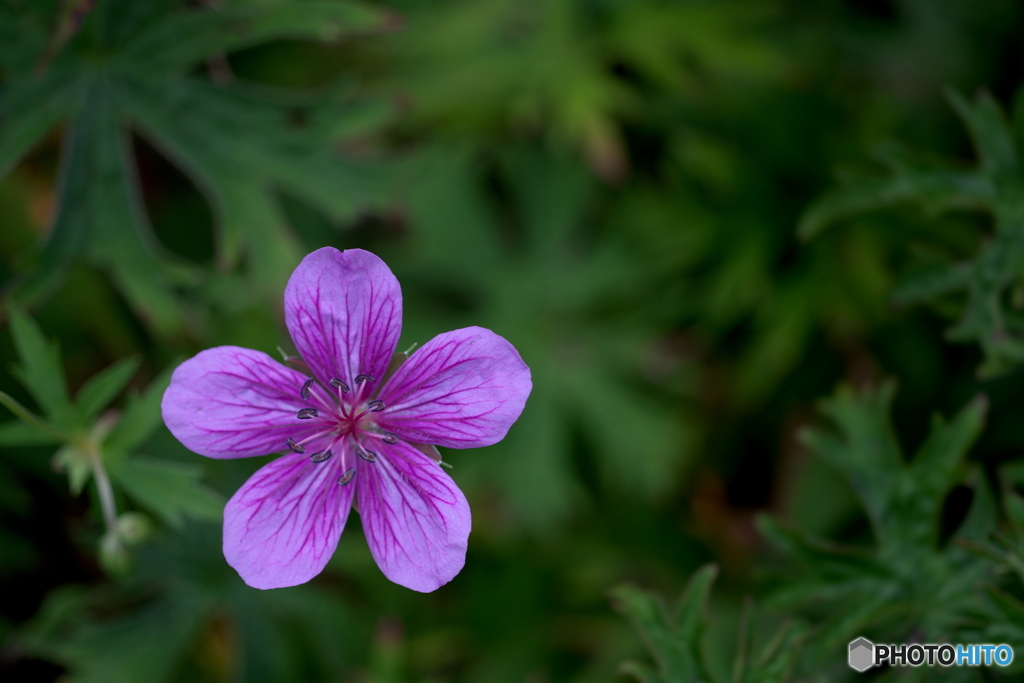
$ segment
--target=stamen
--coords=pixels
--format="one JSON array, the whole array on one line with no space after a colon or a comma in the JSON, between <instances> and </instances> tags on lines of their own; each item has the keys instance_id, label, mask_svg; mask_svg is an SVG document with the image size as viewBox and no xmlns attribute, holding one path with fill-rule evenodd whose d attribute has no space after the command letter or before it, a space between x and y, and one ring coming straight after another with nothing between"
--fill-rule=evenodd
<instances>
[{"instance_id":1,"label":"stamen","mask_svg":"<svg viewBox=\"0 0 1024 683\"><path fill-rule=\"evenodd\" d=\"M365 382L372 382L376 380L373 377L367 374L359 374L355 379L355 384L361 384Z\"/></svg>"},{"instance_id":2,"label":"stamen","mask_svg":"<svg viewBox=\"0 0 1024 683\"><path fill-rule=\"evenodd\" d=\"M304 449L296 452L304 452L305 450L304 445L312 441L319 439L336 432L336 427L329 421L320 419L320 421L330 425L329 427L313 434L303 439L295 444L298 448L299 447Z\"/></svg>"},{"instance_id":3,"label":"stamen","mask_svg":"<svg viewBox=\"0 0 1024 683\"><path fill-rule=\"evenodd\" d=\"M315 453L310 456L311 461L315 463L322 463L326 461L331 458L333 454L332 450L328 449L323 451Z\"/></svg>"},{"instance_id":4,"label":"stamen","mask_svg":"<svg viewBox=\"0 0 1024 683\"><path fill-rule=\"evenodd\" d=\"M373 463L377 461L378 457L376 453L368 450L358 449L357 452L360 457L368 462Z\"/></svg>"},{"instance_id":5,"label":"stamen","mask_svg":"<svg viewBox=\"0 0 1024 683\"><path fill-rule=\"evenodd\" d=\"M303 408L298 411L297 416L298 419L307 420L312 419L318 416L318 410L314 408Z\"/></svg>"},{"instance_id":6,"label":"stamen","mask_svg":"<svg viewBox=\"0 0 1024 683\"><path fill-rule=\"evenodd\" d=\"M315 381L312 377L303 384L300 394L303 400L308 400L310 393L310 387Z\"/></svg>"},{"instance_id":7,"label":"stamen","mask_svg":"<svg viewBox=\"0 0 1024 683\"><path fill-rule=\"evenodd\" d=\"M297 443L290 437L287 437L286 443L292 452L296 453L301 454L305 453L306 448Z\"/></svg>"},{"instance_id":8,"label":"stamen","mask_svg":"<svg viewBox=\"0 0 1024 683\"><path fill-rule=\"evenodd\" d=\"M367 408L369 412L379 412L385 409L385 405L383 401L378 400L374 400L367 403Z\"/></svg>"},{"instance_id":9,"label":"stamen","mask_svg":"<svg viewBox=\"0 0 1024 683\"><path fill-rule=\"evenodd\" d=\"M349 386L339 378L331 378L330 383L333 387L338 388L344 393L348 393L350 390Z\"/></svg>"},{"instance_id":10,"label":"stamen","mask_svg":"<svg viewBox=\"0 0 1024 683\"><path fill-rule=\"evenodd\" d=\"M395 445L398 441L398 436L392 433L385 433L379 438L385 443L391 445Z\"/></svg>"},{"instance_id":11,"label":"stamen","mask_svg":"<svg viewBox=\"0 0 1024 683\"><path fill-rule=\"evenodd\" d=\"M310 379L306 382L303 388L304 388L303 398L307 399L311 396L330 414L335 411L335 406L329 400L329 399L322 396L320 391L312 391L311 386L315 380Z\"/></svg>"},{"instance_id":12,"label":"stamen","mask_svg":"<svg viewBox=\"0 0 1024 683\"><path fill-rule=\"evenodd\" d=\"M349 468L338 480L337 484L343 486L351 482L354 477L356 472L355 468Z\"/></svg>"}]
</instances>

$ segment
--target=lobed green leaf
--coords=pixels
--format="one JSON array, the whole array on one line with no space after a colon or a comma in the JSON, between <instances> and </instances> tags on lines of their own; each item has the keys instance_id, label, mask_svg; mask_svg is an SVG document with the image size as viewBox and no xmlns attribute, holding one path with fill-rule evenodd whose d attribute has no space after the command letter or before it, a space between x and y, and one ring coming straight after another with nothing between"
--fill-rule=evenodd
<instances>
[{"instance_id":1,"label":"lobed green leaf","mask_svg":"<svg viewBox=\"0 0 1024 683\"><path fill-rule=\"evenodd\" d=\"M58 344L48 342L37 324L17 306L10 309L11 332L20 363L12 372L32 395L41 407L56 423L61 424L70 418L71 406Z\"/></svg>"},{"instance_id":2,"label":"lobed green leaf","mask_svg":"<svg viewBox=\"0 0 1024 683\"><path fill-rule=\"evenodd\" d=\"M157 515L167 524L178 529L182 528L185 516L201 520L220 520L225 501L220 495L200 483L203 474L201 466L164 460L135 456L120 461L111 468L111 476L123 487L127 494Z\"/></svg>"},{"instance_id":3,"label":"lobed green leaf","mask_svg":"<svg viewBox=\"0 0 1024 683\"><path fill-rule=\"evenodd\" d=\"M101 411L105 408L122 392L137 370L141 363L140 357L133 356L121 360L93 376L82 386L75 398L76 405L80 420L87 424L91 424Z\"/></svg>"}]
</instances>

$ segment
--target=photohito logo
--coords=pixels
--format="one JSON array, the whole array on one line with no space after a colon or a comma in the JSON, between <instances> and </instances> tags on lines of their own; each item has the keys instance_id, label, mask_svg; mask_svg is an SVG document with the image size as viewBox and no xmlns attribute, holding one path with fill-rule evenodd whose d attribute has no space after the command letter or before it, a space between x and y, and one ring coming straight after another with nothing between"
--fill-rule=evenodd
<instances>
[{"instance_id":1,"label":"photohito logo","mask_svg":"<svg viewBox=\"0 0 1024 683\"><path fill-rule=\"evenodd\" d=\"M873 653L874 645L862 636L849 644L849 653L848 660L849 666L861 673L873 665Z\"/></svg>"},{"instance_id":2,"label":"photohito logo","mask_svg":"<svg viewBox=\"0 0 1024 683\"><path fill-rule=\"evenodd\" d=\"M1007 666L1013 661L1014 653L1011 646L1004 644L915 644L891 645L875 644L860 636L849 644L848 659L849 666L859 672L863 672L872 667L887 664L891 666L933 666L937 664L945 667L954 666Z\"/></svg>"}]
</instances>

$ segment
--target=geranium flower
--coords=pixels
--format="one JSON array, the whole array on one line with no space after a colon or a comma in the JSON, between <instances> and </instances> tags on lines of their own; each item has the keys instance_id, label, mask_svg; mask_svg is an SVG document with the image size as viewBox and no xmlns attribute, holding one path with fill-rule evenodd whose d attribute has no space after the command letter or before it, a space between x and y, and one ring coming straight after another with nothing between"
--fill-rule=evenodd
<instances>
[{"instance_id":1,"label":"geranium flower","mask_svg":"<svg viewBox=\"0 0 1024 683\"><path fill-rule=\"evenodd\" d=\"M420 592L431 592L452 579L463 568L472 518L464 495L434 457L437 445L452 448L482 447L499 442L520 414L532 387L529 369L508 340L476 326L441 334L426 343L388 376L400 335L402 299L399 283L384 262L367 251L324 248L307 255L292 275L285 290L286 326L312 377L254 350L226 345L202 351L176 369L162 402L163 419L174 436L192 451L213 458L241 458L288 450L287 454L260 468L231 498L224 511L223 550L227 561L249 586L264 589L302 584L320 573L334 552L352 506L356 503L370 550L381 570L391 581Z\"/></svg>"}]
</instances>

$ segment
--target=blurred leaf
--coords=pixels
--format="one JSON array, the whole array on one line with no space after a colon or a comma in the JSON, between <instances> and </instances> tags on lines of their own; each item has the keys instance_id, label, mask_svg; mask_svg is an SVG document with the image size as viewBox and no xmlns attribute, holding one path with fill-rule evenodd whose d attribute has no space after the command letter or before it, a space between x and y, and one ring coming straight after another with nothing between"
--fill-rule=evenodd
<instances>
[{"instance_id":1,"label":"blurred leaf","mask_svg":"<svg viewBox=\"0 0 1024 683\"><path fill-rule=\"evenodd\" d=\"M108 462L115 463L129 453L144 443L154 431L162 424L161 407L162 397L169 383L173 369L178 364L172 363L164 372L153 380L141 395L129 395L126 407L120 418L103 443Z\"/></svg>"},{"instance_id":2,"label":"blurred leaf","mask_svg":"<svg viewBox=\"0 0 1024 683\"><path fill-rule=\"evenodd\" d=\"M121 360L89 379L82 387L76 396L75 400L80 419L89 423L125 388L142 362L138 357L130 357Z\"/></svg>"},{"instance_id":3,"label":"blurred leaf","mask_svg":"<svg viewBox=\"0 0 1024 683\"><path fill-rule=\"evenodd\" d=\"M977 169L956 170L930 160L919 160L893 146L880 149L879 156L891 172L888 178L857 181L826 193L805 210L797 230L804 239L812 238L830 224L863 212L907 201L917 202L930 216L953 209L981 210L993 216L995 231L991 239L983 241L975 257L967 261L934 267L905 281L894 293L894 302L903 304L933 301L953 292L965 292L967 297L958 322L947 332L951 340L977 342L986 356L978 372L987 377L1003 373L1024 361L1024 323L1014 311L1006 309L1007 293L1024 284L1024 176L1018 156L1019 143L996 99L982 91L972 103L950 90L948 99L970 133L978 160Z\"/></svg>"},{"instance_id":4,"label":"blurred leaf","mask_svg":"<svg viewBox=\"0 0 1024 683\"><path fill-rule=\"evenodd\" d=\"M970 475L970 482L974 497L967 516L957 532L957 537L971 541L981 540L991 535L995 529L999 518L999 510L992 490L987 480L985 471L979 467L975 467Z\"/></svg>"},{"instance_id":5,"label":"blurred leaf","mask_svg":"<svg viewBox=\"0 0 1024 683\"><path fill-rule=\"evenodd\" d=\"M13 306L10 310L11 332L21 364L12 370L15 375L36 400L41 408L59 424L66 424L71 412L71 406L58 344L47 341L36 323L19 308Z\"/></svg>"},{"instance_id":6,"label":"blurred leaf","mask_svg":"<svg viewBox=\"0 0 1024 683\"><path fill-rule=\"evenodd\" d=\"M71 436L37 416L23 406L16 400L4 392L0 392L0 404L6 407L26 424L39 433L48 435L54 439L61 441L68 440Z\"/></svg>"},{"instance_id":7,"label":"blurred leaf","mask_svg":"<svg viewBox=\"0 0 1024 683\"><path fill-rule=\"evenodd\" d=\"M968 285L971 275L971 269L963 264L958 264L952 267L948 265L934 267L906 278L894 289L892 296L892 302L897 305L907 305L925 302L962 289Z\"/></svg>"},{"instance_id":8,"label":"blurred leaf","mask_svg":"<svg viewBox=\"0 0 1024 683\"><path fill-rule=\"evenodd\" d=\"M73 445L61 448L54 454L52 463L58 470L67 474L70 493L74 496L80 495L92 474L93 465L87 453L83 453L81 449Z\"/></svg>"},{"instance_id":9,"label":"blurred leaf","mask_svg":"<svg viewBox=\"0 0 1024 683\"><path fill-rule=\"evenodd\" d=\"M228 7L211 11L178 11L129 39L123 48L124 59L130 67L159 72L179 72L207 58L273 40L298 39L333 41L349 34L380 30L389 17L380 9L364 3L342 0L312 1L255 7ZM180 39L187 34L188 40Z\"/></svg>"},{"instance_id":10,"label":"blurred leaf","mask_svg":"<svg viewBox=\"0 0 1024 683\"><path fill-rule=\"evenodd\" d=\"M125 93L142 127L158 147L190 173L211 202L219 225L218 259L222 267L234 267L243 248L253 258L253 275L264 289L278 294L302 255L302 248L288 227L280 205L266 188L276 186L327 211L332 218L348 218L366 201L381 199L380 170L372 165L345 162L332 150L332 130L352 115L343 101L302 125L286 123L294 116L294 106L255 101L241 89L225 90L192 79L173 83L137 84Z\"/></svg>"},{"instance_id":11,"label":"blurred leaf","mask_svg":"<svg viewBox=\"0 0 1024 683\"><path fill-rule=\"evenodd\" d=\"M5 176L20 159L76 107L82 96L82 85L70 74L64 71L48 72L43 78L12 84L7 81L0 103L0 119L4 123L0 128L0 177Z\"/></svg>"},{"instance_id":12,"label":"blurred leaf","mask_svg":"<svg viewBox=\"0 0 1024 683\"><path fill-rule=\"evenodd\" d=\"M744 612L744 622L739 639L732 679L732 683L784 683L790 680L801 652L801 646L808 630L802 623L784 622L769 641L763 644L755 657L751 653L753 640L749 631L750 627L752 607Z\"/></svg>"},{"instance_id":13,"label":"blurred leaf","mask_svg":"<svg viewBox=\"0 0 1024 683\"><path fill-rule=\"evenodd\" d=\"M161 683L170 679L179 666L183 654L194 640L209 608L207 601L194 594L178 591L173 598L141 599L134 595L136 604L128 602L116 610L95 610L99 606L111 605L102 593L90 594L76 587L68 587L50 595L32 626L20 636L23 646L71 667L73 672L67 680L77 683L137 683L142 680ZM86 618L98 612L100 617Z\"/></svg>"},{"instance_id":14,"label":"blurred leaf","mask_svg":"<svg viewBox=\"0 0 1024 683\"><path fill-rule=\"evenodd\" d=\"M676 611L671 615L660 598L631 586L622 586L613 590L613 598L617 610L631 620L644 639L657 665L657 672L642 664L628 663L623 665L622 671L645 683L701 682L711 680L705 670L700 651L700 640L706 626L706 605L712 584L717 574L717 567L709 564L694 574L682 596Z\"/></svg>"},{"instance_id":15,"label":"blurred leaf","mask_svg":"<svg viewBox=\"0 0 1024 683\"><path fill-rule=\"evenodd\" d=\"M131 497L159 516L169 525L181 529L184 515L201 520L219 520L225 503L221 496L200 483L202 476L202 466L136 456L121 461L111 469L111 475Z\"/></svg>"},{"instance_id":16,"label":"blurred leaf","mask_svg":"<svg viewBox=\"0 0 1024 683\"><path fill-rule=\"evenodd\" d=\"M0 424L0 445L5 447L20 446L49 445L59 443L57 437L50 433L44 432L27 423L20 421L12 421Z\"/></svg>"},{"instance_id":17,"label":"blurred leaf","mask_svg":"<svg viewBox=\"0 0 1024 683\"><path fill-rule=\"evenodd\" d=\"M184 327L182 289L196 286L200 274L190 265L170 255L156 242L146 217L131 148L131 130L138 127L190 175L215 206L220 266L235 268L244 250L253 258L252 282L276 296L302 253L286 226L275 193L282 188L346 218L381 194L375 171L346 163L334 147L352 116L366 120L366 110L352 107L352 97L312 94L299 106L282 95L246 87L215 87L188 73L202 58L282 38L328 40L387 27L388 14L367 5L343 1L290 3L257 7L175 8L178 3L137 4L116 0L84 18L84 25L50 64L45 59L42 80L34 68L11 69L0 92L0 172L6 172L30 147L58 123L68 118L61 161L58 211L44 246L14 282L14 297L34 303L54 291L75 263L87 260L105 271L142 320L161 336L180 333Z\"/></svg>"},{"instance_id":18,"label":"blurred leaf","mask_svg":"<svg viewBox=\"0 0 1024 683\"><path fill-rule=\"evenodd\" d=\"M857 391L844 387L821 405L835 429L816 428L803 432L803 440L811 450L845 475L864 507L873 529L874 544L871 549L843 548L782 527L765 517L760 520L760 530L772 544L803 567L803 573L776 591L769 601L778 608L827 604L829 615L820 626L812 649L820 662L853 637L876 629L895 628L894 638L919 630L925 639L948 638L972 609L982 582L992 567L989 561L953 543L940 545L938 532L943 503L952 487L964 479L964 455L981 431L988 402L981 396L968 404L948 423L936 416L929 435L913 460L906 464L892 429L889 415L895 390L894 382L885 382L880 388ZM983 477L974 476L974 505L956 533L963 538L976 537L991 528L992 502Z\"/></svg>"},{"instance_id":19,"label":"blurred leaf","mask_svg":"<svg viewBox=\"0 0 1024 683\"><path fill-rule=\"evenodd\" d=\"M643 638L656 664L654 668L644 663L630 661L621 665L620 672L631 676L642 683L696 683L713 680L708 673L707 658L702 640L709 621L706 615L709 592L718 571L714 565L706 565L691 578L674 615L670 614L659 596L627 585L615 588L612 593L613 603L618 612L630 619ZM752 607L748 604L741 621L732 677L733 683L784 683L795 666L806 629L802 624L784 623L770 640L753 656L753 641L750 631Z\"/></svg>"}]
</instances>

